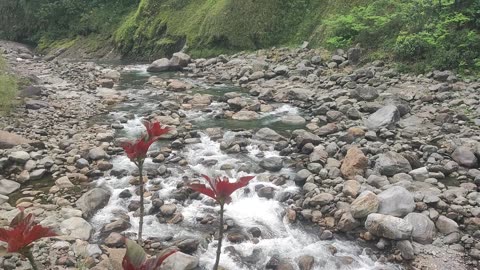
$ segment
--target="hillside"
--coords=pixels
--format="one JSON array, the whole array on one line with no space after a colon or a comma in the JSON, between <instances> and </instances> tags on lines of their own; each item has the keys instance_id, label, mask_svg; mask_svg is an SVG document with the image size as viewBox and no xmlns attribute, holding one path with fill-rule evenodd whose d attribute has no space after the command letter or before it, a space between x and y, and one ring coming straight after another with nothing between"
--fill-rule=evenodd
<instances>
[{"instance_id":1,"label":"hillside","mask_svg":"<svg viewBox=\"0 0 480 270\"><path fill-rule=\"evenodd\" d=\"M54 48L76 46L76 50L82 49L88 53L114 48L125 58L140 60L151 60L178 51L186 45L193 56L204 57L244 50L252 50L276 46L297 46L304 41L309 41L311 47L324 47L328 49L345 48L360 43L372 59L397 60L402 68L423 72L432 69L456 69L466 72L480 69L480 2L472 0L445 0L441 1L423 0L396 1L392 0L315 0L284 1L274 0L135 0L94 0L89 2L66 0L50 0L32 1L19 0L1 4L0 38L33 43L44 53Z\"/></svg>"}]
</instances>

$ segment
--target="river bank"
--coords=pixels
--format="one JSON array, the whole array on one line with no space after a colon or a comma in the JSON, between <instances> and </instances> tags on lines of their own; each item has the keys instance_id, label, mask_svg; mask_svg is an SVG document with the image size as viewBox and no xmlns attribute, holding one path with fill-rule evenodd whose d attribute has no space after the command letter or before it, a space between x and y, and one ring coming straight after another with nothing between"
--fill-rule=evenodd
<instances>
[{"instance_id":1,"label":"river bank","mask_svg":"<svg viewBox=\"0 0 480 270\"><path fill-rule=\"evenodd\" d=\"M207 200L183 187L202 173L222 172L233 178L253 173L258 177L227 208L228 245L224 257L226 269L393 269L400 267L419 269L466 269L478 265L479 209L477 143L478 99L475 93L480 86L478 82L463 80L448 72L435 72L421 76L402 75L379 61L361 68L350 65L356 52L339 52L327 58L318 51L306 49L272 49L252 53L193 60L181 53L175 61L161 60L153 66L143 65L112 66L41 59L16 46L7 48L6 56L14 69L36 80L36 88L29 91L30 97L9 116L1 119L3 133L0 141L10 143L7 150L1 150L2 190L13 191L1 206L1 217L13 217L15 204L35 213L42 224L57 227L64 235L49 246L41 243L36 256L46 265L77 268L79 262L95 269L108 269L118 263L122 245L120 234L133 234L137 225L138 197L130 173L136 174L117 144L141 132L141 119L155 119L175 129L151 153L147 168L150 179L148 185L146 247L152 253L175 245L183 252L180 259L186 264L167 269L194 269L199 262L201 268L211 265L216 208ZM150 73L162 69L172 69L172 62L183 68L184 72ZM0 262L8 269L20 262L15 256ZM88 257L77 251L87 246Z\"/></svg>"}]
</instances>

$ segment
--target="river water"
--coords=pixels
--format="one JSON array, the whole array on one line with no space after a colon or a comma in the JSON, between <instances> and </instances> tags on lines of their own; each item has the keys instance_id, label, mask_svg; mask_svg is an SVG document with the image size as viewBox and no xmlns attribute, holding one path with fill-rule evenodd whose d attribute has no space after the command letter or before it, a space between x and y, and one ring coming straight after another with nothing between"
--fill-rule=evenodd
<instances>
[{"instance_id":1,"label":"river water","mask_svg":"<svg viewBox=\"0 0 480 270\"><path fill-rule=\"evenodd\" d=\"M250 121L238 121L215 118L216 112L223 107L224 103L214 101L208 111L197 109L179 111L199 134L199 139L179 150L174 150L165 162L169 172L168 176L154 179L150 178L147 188L160 182L162 188L155 192L167 203L175 203L185 219L179 224L160 224L154 214L145 217L144 238L155 237L169 237L175 240L190 239L198 239L201 244L196 254L200 259L200 269L212 269L216 248L216 241L205 242L205 232L198 220L208 215L216 215L219 206L212 205L206 197L201 200L188 200L183 205L171 197L178 184L184 181L182 177L194 178L200 174L214 175L222 174L234 179L248 174L238 169L251 168L254 172L258 167L259 161L264 157L279 156L279 152L274 150L272 143L250 139L247 147L248 153L228 154L221 150L220 143L209 138L204 129L210 127L223 127L224 131L223 141L232 140L241 133L235 132L244 129L257 129L261 127L269 127L281 133L301 127L281 124L277 120L284 115L302 115L303 111L288 104L273 104L274 108L272 112L261 114L260 120ZM282 197L302 192L290 179L284 186L277 186L268 181L271 176L293 176L295 172L287 167L278 172L255 173L256 177L246 189L252 192L247 192L240 190L233 195L233 202L226 206L226 217L238 227L247 230L255 226L263 232L257 244L249 240L238 243L232 243L227 240L223 246L228 250L236 249L236 257L225 251L222 255L220 264L229 270L263 269L273 255L290 262L298 270L297 257L304 255L312 255L315 259L314 269L401 269L397 266L380 264L367 248L356 242L338 239L330 240L320 240L318 228L300 225L298 222L291 225L285 216L287 204L280 202ZM116 122L121 118L129 118L122 129L117 131L116 136L133 138L143 131L142 117L158 109L159 102L163 101L165 97L143 87L151 74L147 73L145 65L125 66L118 89L127 93L131 100L118 105L99 122L110 123ZM138 219L127 208L130 201L140 199L135 195L128 199L121 199L118 194L127 188L134 194L135 188L129 184L129 177L108 177L97 180L98 185L107 185L112 191L112 195L107 206L96 214L91 221L98 233L104 224L110 223L118 213L129 213L131 226L126 232L136 232L138 228ZM202 80L180 77L184 80L190 80L195 86L190 93L205 93L218 97L227 92L237 91L243 95L249 95L242 89L232 85L210 84ZM114 168L127 170L132 173L136 168L125 156L121 155L113 158ZM260 198L255 191L255 186L260 184L273 187L276 195L273 199ZM184 167L168 162L180 156L188 161L188 166ZM217 164L208 167L201 164L203 160L218 160ZM152 168L160 167L147 158L146 166ZM174 78L179 75L167 74L160 75L165 78ZM232 169L221 171L220 168L227 163ZM146 211L151 206L147 197ZM159 142L154 148L158 149L163 142ZM336 249L336 253L331 252L332 248Z\"/></svg>"}]
</instances>

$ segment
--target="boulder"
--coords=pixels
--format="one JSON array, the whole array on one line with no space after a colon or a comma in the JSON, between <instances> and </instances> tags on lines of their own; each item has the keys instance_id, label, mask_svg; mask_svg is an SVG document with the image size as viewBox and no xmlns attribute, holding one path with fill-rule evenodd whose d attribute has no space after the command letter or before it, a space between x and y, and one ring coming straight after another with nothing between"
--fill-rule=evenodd
<instances>
[{"instance_id":1,"label":"boulder","mask_svg":"<svg viewBox=\"0 0 480 270\"><path fill-rule=\"evenodd\" d=\"M376 161L375 166L375 170L381 174L381 175L392 176L399 173L409 173L412 169L412 168L408 160L400 154L395 152L390 151L384 154L381 154Z\"/></svg>"},{"instance_id":2,"label":"boulder","mask_svg":"<svg viewBox=\"0 0 480 270\"><path fill-rule=\"evenodd\" d=\"M314 196L310 201L310 205L314 207L320 205L318 206L323 206L333 202L334 198L334 197L332 194L328 193L321 193L319 194Z\"/></svg>"},{"instance_id":3,"label":"boulder","mask_svg":"<svg viewBox=\"0 0 480 270\"><path fill-rule=\"evenodd\" d=\"M175 253L166 258L162 264L161 267L162 270L191 270L196 269L197 265L198 267L199 262L198 258L181 252L175 252Z\"/></svg>"},{"instance_id":4,"label":"boulder","mask_svg":"<svg viewBox=\"0 0 480 270\"><path fill-rule=\"evenodd\" d=\"M170 63L169 59L165 58L160 59L156 60L153 63L148 66L147 71L150 72L158 72L169 71L170 69Z\"/></svg>"},{"instance_id":5,"label":"boulder","mask_svg":"<svg viewBox=\"0 0 480 270\"><path fill-rule=\"evenodd\" d=\"M352 147L348 150L341 167L341 171L343 175L346 179L352 179L358 175L363 176L366 169L368 165L368 159L360 149L356 147Z\"/></svg>"},{"instance_id":6,"label":"boulder","mask_svg":"<svg viewBox=\"0 0 480 270\"><path fill-rule=\"evenodd\" d=\"M368 216L370 213L377 213L380 202L376 194L370 191L364 191L353 201L350 207L350 209L351 213L354 218L363 218Z\"/></svg>"},{"instance_id":7,"label":"boulder","mask_svg":"<svg viewBox=\"0 0 480 270\"><path fill-rule=\"evenodd\" d=\"M279 157L268 157L259 162L259 166L266 170L274 172L279 171L283 168L283 159Z\"/></svg>"},{"instance_id":8,"label":"boulder","mask_svg":"<svg viewBox=\"0 0 480 270\"><path fill-rule=\"evenodd\" d=\"M310 143L314 144L312 145L317 145L322 141L320 137L305 130L295 130L293 135L295 135L295 142L297 143L297 147L300 148L302 148L305 144Z\"/></svg>"},{"instance_id":9,"label":"boulder","mask_svg":"<svg viewBox=\"0 0 480 270\"><path fill-rule=\"evenodd\" d=\"M18 183L17 182L5 179L1 179L0 182L0 195L8 195L20 189L21 185Z\"/></svg>"},{"instance_id":10,"label":"boulder","mask_svg":"<svg viewBox=\"0 0 480 270\"><path fill-rule=\"evenodd\" d=\"M408 239L412 236L413 227L406 221L400 218L395 217L376 213L371 213L367 218L365 222L365 228L371 233L376 236L390 239L395 240L401 240Z\"/></svg>"},{"instance_id":11,"label":"boulder","mask_svg":"<svg viewBox=\"0 0 480 270\"><path fill-rule=\"evenodd\" d=\"M101 188L94 188L83 194L77 201L76 206L81 209L85 218L91 218L96 211L104 207L108 202L111 196L111 192L105 189Z\"/></svg>"},{"instance_id":12,"label":"boulder","mask_svg":"<svg viewBox=\"0 0 480 270\"><path fill-rule=\"evenodd\" d=\"M435 223L436 227L440 233L444 234L448 234L459 231L458 224L453 220L445 216L441 215L440 215Z\"/></svg>"},{"instance_id":13,"label":"boulder","mask_svg":"<svg viewBox=\"0 0 480 270\"><path fill-rule=\"evenodd\" d=\"M107 153L101 148L100 147L96 147L91 149L90 150L88 154L88 158L92 160L97 160L104 159L108 157Z\"/></svg>"},{"instance_id":14,"label":"boulder","mask_svg":"<svg viewBox=\"0 0 480 270\"><path fill-rule=\"evenodd\" d=\"M15 162L23 164L25 163L31 158L28 152L22 151L16 151L14 152L13 152L8 156L10 160L14 161Z\"/></svg>"},{"instance_id":15,"label":"boulder","mask_svg":"<svg viewBox=\"0 0 480 270\"><path fill-rule=\"evenodd\" d=\"M72 217L70 218L65 220L61 222L60 226L60 230L62 234L67 235L75 239L78 239L88 241L90 238L93 232L93 228L87 221L82 218L78 217Z\"/></svg>"},{"instance_id":16,"label":"boulder","mask_svg":"<svg viewBox=\"0 0 480 270\"><path fill-rule=\"evenodd\" d=\"M176 52L178 53L174 53L172 57L169 61L171 71L172 70L180 70L184 67L185 67L190 63L191 59L192 58L188 55L182 52Z\"/></svg>"},{"instance_id":17,"label":"boulder","mask_svg":"<svg viewBox=\"0 0 480 270\"><path fill-rule=\"evenodd\" d=\"M261 140L274 141L286 140L285 139L285 138L273 130L269 128L265 127L266 128L262 128L256 132L255 137Z\"/></svg>"},{"instance_id":18,"label":"boulder","mask_svg":"<svg viewBox=\"0 0 480 270\"><path fill-rule=\"evenodd\" d=\"M303 255L297 258L297 264L300 270L312 270L315 262L315 258L313 256L307 255Z\"/></svg>"},{"instance_id":19,"label":"boulder","mask_svg":"<svg viewBox=\"0 0 480 270\"><path fill-rule=\"evenodd\" d=\"M372 101L379 97L378 91L373 87L369 86L358 86L350 92L350 96L354 98L359 100Z\"/></svg>"},{"instance_id":20,"label":"boulder","mask_svg":"<svg viewBox=\"0 0 480 270\"><path fill-rule=\"evenodd\" d=\"M258 119L260 117L259 114L254 111L247 111L244 110L237 112L231 116L233 120L245 121L249 121Z\"/></svg>"},{"instance_id":21,"label":"boulder","mask_svg":"<svg viewBox=\"0 0 480 270\"><path fill-rule=\"evenodd\" d=\"M64 177L59 178L55 181L55 185L59 187L61 189L68 189L74 187L74 186L67 176L62 176Z\"/></svg>"},{"instance_id":22,"label":"boulder","mask_svg":"<svg viewBox=\"0 0 480 270\"><path fill-rule=\"evenodd\" d=\"M12 133L0 130L0 149L8 149L18 145L31 143L31 141L19 135Z\"/></svg>"},{"instance_id":23,"label":"boulder","mask_svg":"<svg viewBox=\"0 0 480 270\"><path fill-rule=\"evenodd\" d=\"M297 115L286 115L281 118L281 122L284 124L289 125L296 125L301 126L299 125L304 125L306 124L306 120L302 117Z\"/></svg>"},{"instance_id":24,"label":"boulder","mask_svg":"<svg viewBox=\"0 0 480 270\"><path fill-rule=\"evenodd\" d=\"M400 120L400 113L395 105L388 105L381 108L371 115L365 122L366 127L370 130L378 130L382 128L390 128L394 126L394 124Z\"/></svg>"},{"instance_id":25,"label":"boulder","mask_svg":"<svg viewBox=\"0 0 480 270\"><path fill-rule=\"evenodd\" d=\"M395 216L398 217L402 217L414 211L415 207L414 197L412 193L411 193L403 187L399 186L393 186L377 195L380 202L378 210L378 213L382 214Z\"/></svg>"},{"instance_id":26,"label":"boulder","mask_svg":"<svg viewBox=\"0 0 480 270\"><path fill-rule=\"evenodd\" d=\"M436 233L435 225L431 219L427 216L423 214L417 213L410 213L403 219L411 224L413 228L412 235L413 240L419 243L424 244L429 244L433 242L433 239Z\"/></svg>"},{"instance_id":27,"label":"boulder","mask_svg":"<svg viewBox=\"0 0 480 270\"><path fill-rule=\"evenodd\" d=\"M459 165L470 168L476 167L478 164L478 160L473 151L469 148L464 146L461 146L456 148L452 154L452 159L458 163Z\"/></svg>"},{"instance_id":28,"label":"boulder","mask_svg":"<svg viewBox=\"0 0 480 270\"><path fill-rule=\"evenodd\" d=\"M349 196L353 198L356 198L361 188L361 184L358 181L354 180L348 180L344 183L342 191L345 196Z\"/></svg>"}]
</instances>

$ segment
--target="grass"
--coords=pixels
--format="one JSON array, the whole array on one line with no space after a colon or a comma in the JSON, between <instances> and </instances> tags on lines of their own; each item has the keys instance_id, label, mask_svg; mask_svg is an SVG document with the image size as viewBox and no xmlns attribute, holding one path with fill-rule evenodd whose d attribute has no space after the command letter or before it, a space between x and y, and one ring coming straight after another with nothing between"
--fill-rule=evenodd
<instances>
[{"instance_id":1,"label":"grass","mask_svg":"<svg viewBox=\"0 0 480 270\"><path fill-rule=\"evenodd\" d=\"M12 75L8 74L6 61L0 55L0 115L3 115L9 112L13 105L14 106L18 91L18 83L16 77Z\"/></svg>"}]
</instances>

